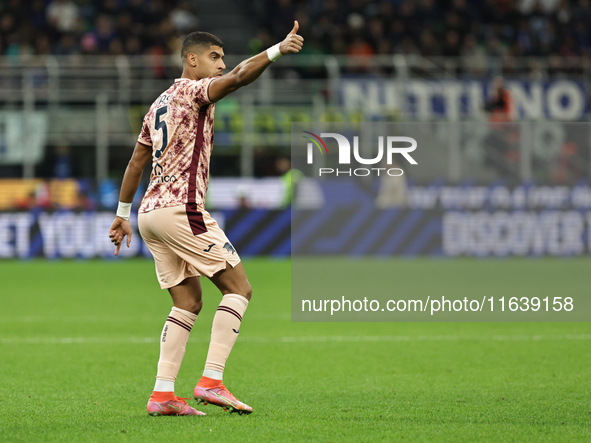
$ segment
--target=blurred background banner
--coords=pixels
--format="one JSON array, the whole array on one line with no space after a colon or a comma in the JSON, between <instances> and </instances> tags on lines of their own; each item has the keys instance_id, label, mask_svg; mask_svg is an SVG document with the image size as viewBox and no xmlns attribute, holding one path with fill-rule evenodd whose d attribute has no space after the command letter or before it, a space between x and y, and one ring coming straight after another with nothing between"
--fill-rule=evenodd
<instances>
[{"instance_id":1,"label":"blurred background banner","mask_svg":"<svg viewBox=\"0 0 591 443\"><path fill-rule=\"evenodd\" d=\"M555 2L384 1L319 2L204 0L183 2L50 0L27 2L10 1L0 4L0 258L111 257L106 231L117 206L119 186L149 104L181 74L180 45L189 31L210 31L223 39L228 69L282 39L297 18L306 43L300 55L278 59L256 82L216 103L215 144L211 162L211 184L205 207L216 214L242 255L336 254L357 255L500 256L589 255L590 168L589 83L591 76L591 8L587 1ZM315 125L331 122L352 128L364 122L415 138L420 146L413 154L420 166L405 169L403 178L368 177L335 183L334 177L314 177L292 164L292 137L304 140L291 124L316 134ZM347 204L364 206L363 225L372 228L359 238L353 213L348 213ZM138 235L126 256L148 255ZM149 165L133 203L137 210L150 175Z\"/></svg>"},{"instance_id":2,"label":"blurred background banner","mask_svg":"<svg viewBox=\"0 0 591 443\"><path fill-rule=\"evenodd\" d=\"M340 82L341 104L348 109L361 109L372 115L381 115L388 109L399 109L403 118L413 118L421 120L436 119L473 119L483 113L485 104L491 91L494 87L494 83L491 79L475 80L462 79L433 81L411 79L404 81L389 79L363 78L361 79L344 79ZM543 81L517 80L506 81L506 87L513 98L514 117L527 120L547 119L571 121L578 121L587 117L589 113L589 95L586 82L563 79Z\"/></svg>"},{"instance_id":3,"label":"blurred background banner","mask_svg":"<svg viewBox=\"0 0 591 443\"><path fill-rule=\"evenodd\" d=\"M18 212L0 212L0 259L18 259L47 258L51 259L70 258L87 259L92 258L115 259L113 245L105 234L109 229L113 220L113 213L102 211L82 211L60 210L53 211L34 210ZM279 257L288 257L290 253L290 210L238 209L237 210L211 211L212 215L231 237L235 247L240 249L241 256L248 257L263 255ZM125 258L134 257L152 257L138 232L136 214L130 218L133 231L133 239L130 248L125 247L121 249L120 256Z\"/></svg>"}]
</instances>

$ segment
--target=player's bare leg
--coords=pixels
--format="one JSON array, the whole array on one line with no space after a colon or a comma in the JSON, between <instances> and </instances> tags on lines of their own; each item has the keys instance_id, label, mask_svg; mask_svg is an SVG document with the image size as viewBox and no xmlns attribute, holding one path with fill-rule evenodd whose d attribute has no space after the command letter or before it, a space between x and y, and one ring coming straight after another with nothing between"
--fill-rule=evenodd
<instances>
[{"instance_id":1,"label":"player's bare leg","mask_svg":"<svg viewBox=\"0 0 591 443\"><path fill-rule=\"evenodd\" d=\"M214 404L232 412L244 413L248 414L252 412L252 408L236 399L225 387L223 383L223 373L226 361L238 336L242 318L252 294L252 289L248 281L243 265L240 263L233 268L228 263L226 270L220 272L211 277L211 281L222 291L223 297L213 320L210 345L202 378L197 385L194 391L194 398L199 402Z\"/></svg>"},{"instance_id":2,"label":"player's bare leg","mask_svg":"<svg viewBox=\"0 0 591 443\"><path fill-rule=\"evenodd\" d=\"M161 337L160 358L158 364L158 370L155 387L147 406L148 411L150 415L206 415L201 412L189 407L183 399L175 396L174 391L174 384L184 356L187 342L192 327L202 306L202 292L199 277L192 277L186 279L178 285L169 289L174 305L166 321Z\"/></svg>"},{"instance_id":3,"label":"player's bare leg","mask_svg":"<svg viewBox=\"0 0 591 443\"><path fill-rule=\"evenodd\" d=\"M223 295L230 294L238 294L250 301L252 294L252 289L247 277L242 262L233 267L227 263L226 265L226 269L213 275L210 279L222 293Z\"/></svg>"},{"instance_id":4,"label":"player's bare leg","mask_svg":"<svg viewBox=\"0 0 591 443\"><path fill-rule=\"evenodd\" d=\"M191 312L198 315L202 307L202 290L199 277L191 277L182 281L179 285L169 288L169 292L173 301L173 305L178 308Z\"/></svg>"}]
</instances>

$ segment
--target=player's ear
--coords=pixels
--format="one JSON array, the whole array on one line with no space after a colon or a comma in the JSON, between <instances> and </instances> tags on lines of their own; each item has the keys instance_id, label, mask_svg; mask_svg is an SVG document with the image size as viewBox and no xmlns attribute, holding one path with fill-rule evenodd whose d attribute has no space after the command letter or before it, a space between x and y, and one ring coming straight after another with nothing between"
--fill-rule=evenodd
<instances>
[{"instance_id":1,"label":"player's ear","mask_svg":"<svg viewBox=\"0 0 591 443\"><path fill-rule=\"evenodd\" d=\"M188 64L192 67L196 67L197 63L196 56L194 53L190 53L188 54L187 55L187 60Z\"/></svg>"}]
</instances>

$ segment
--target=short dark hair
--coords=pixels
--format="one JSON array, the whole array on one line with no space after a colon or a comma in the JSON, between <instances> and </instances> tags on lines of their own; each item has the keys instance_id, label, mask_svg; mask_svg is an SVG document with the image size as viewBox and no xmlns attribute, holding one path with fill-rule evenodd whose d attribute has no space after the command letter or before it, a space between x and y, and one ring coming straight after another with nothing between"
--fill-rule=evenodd
<instances>
[{"instance_id":1,"label":"short dark hair","mask_svg":"<svg viewBox=\"0 0 591 443\"><path fill-rule=\"evenodd\" d=\"M213 45L217 46L222 47L224 46L223 42L216 36L208 32L196 31L197 32L190 33L185 39L182 46L181 53L181 58L184 59L191 52L190 49L195 46L208 47Z\"/></svg>"}]
</instances>

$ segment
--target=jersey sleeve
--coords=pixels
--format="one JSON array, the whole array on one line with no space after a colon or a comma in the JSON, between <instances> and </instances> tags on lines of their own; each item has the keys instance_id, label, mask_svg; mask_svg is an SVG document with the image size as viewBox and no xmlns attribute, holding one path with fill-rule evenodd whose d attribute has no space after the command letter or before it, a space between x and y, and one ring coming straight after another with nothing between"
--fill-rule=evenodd
<instances>
[{"instance_id":1,"label":"jersey sleeve","mask_svg":"<svg viewBox=\"0 0 591 443\"><path fill-rule=\"evenodd\" d=\"M203 79L196 81L191 82L189 89L190 95L195 102L199 104L207 104L211 103L208 92L210 83L216 78L211 76L210 78Z\"/></svg>"},{"instance_id":2,"label":"jersey sleeve","mask_svg":"<svg viewBox=\"0 0 591 443\"><path fill-rule=\"evenodd\" d=\"M150 127L148 123L148 118L147 114L145 118L144 118L141 131L137 141L143 145L152 146L152 142L150 132Z\"/></svg>"}]
</instances>

